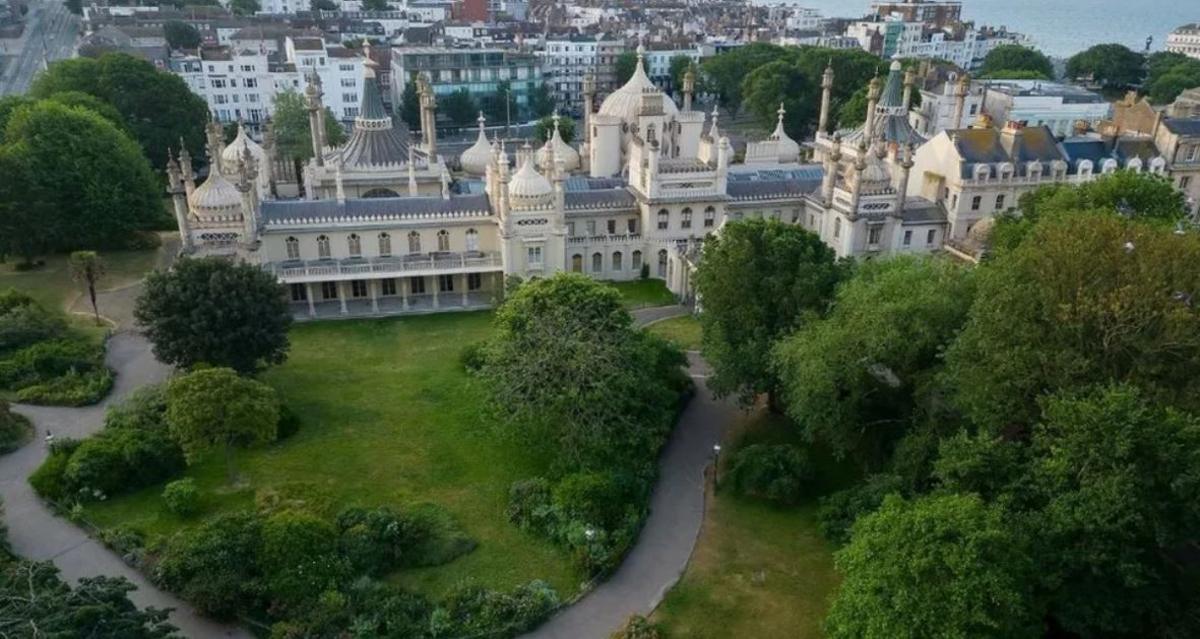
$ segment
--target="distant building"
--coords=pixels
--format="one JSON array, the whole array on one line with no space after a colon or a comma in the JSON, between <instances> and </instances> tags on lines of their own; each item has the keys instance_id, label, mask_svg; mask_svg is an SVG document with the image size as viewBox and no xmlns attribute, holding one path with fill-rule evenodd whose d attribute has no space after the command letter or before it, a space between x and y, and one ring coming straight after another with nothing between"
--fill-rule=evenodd
<instances>
[{"instance_id":1,"label":"distant building","mask_svg":"<svg viewBox=\"0 0 1200 639\"><path fill-rule=\"evenodd\" d=\"M1194 23L1181 26L1168 35L1165 49L1170 52L1180 53L1196 59L1200 59L1200 23Z\"/></svg>"},{"instance_id":2,"label":"distant building","mask_svg":"<svg viewBox=\"0 0 1200 639\"><path fill-rule=\"evenodd\" d=\"M617 58L627 49L625 41L621 38L605 34L587 36L551 37L546 39L543 50L539 52L546 81L559 108L569 113L580 113L583 106L583 84L585 76L590 72L594 77L597 94L604 96L616 89L615 65Z\"/></svg>"},{"instance_id":3,"label":"distant building","mask_svg":"<svg viewBox=\"0 0 1200 639\"><path fill-rule=\"evenodd\" d=\"M672 86L672 79L670 73L670 61L678 56L687 58L697 65L703 59L714 55L714 47L702 45L696 45L688 48L681 48L671 47L658 49L648 46L644 56L645 70L649 78L659 87L665 91L672 92L681 88Z\"/></svg>"},{"instance_id":4,"label":"distant building","mask_svg":"<svg viewBox=\"0 0 1200 639\"><path fill-rule=\"evenodd\" d=\"M532 93L542 84L542 60L535 55L512 49L488 48L409 47L397 46L392 48L391 63L393 104L401 104L407 83L421 74L427 78L434 95L440 98L465 88L477 101L494 97L501 82L509 83L512 99L512 115L514 120L524 115Z\"/></svg>"},{"instance_id":5,"label":"distant building","mask_svg":"<svg viewBox=\"0 0 1200 639\"><path fill-rule=\"evenodd\" d=\"M871 4L870 13L881 16L898 15L905 21L912 22L919 22L936 29L941 29L961 22L961 1L909 0L894 0L892 1L876 1Z\"/></svg>"},{"instance_id":6,"label":"distant building","mask_svg":"<svg viewBox=\"0 0 1200 639\"><path fill-rule=\"evenodd\" d=\"M984 93L984 109L997 122L1017 121L1025 123L1029 126L1045 126L1057 136L1065 136L1073 133L1076 123L1083 121L1093 126L1110 117L1112 105L1100 95L1075 86L1037 80L993 80L986 83Z\"/></svg>"},{"instance_id":7,"label":"distant building","mask_svg":"<svg viewBox=\"0 0 1200 639\"><path fill-rule=\"evenodd\" d=\"M979 82L963 84L960 76L951 73L945 81L937 82L929 89L920 89L920 105L909 112L910 123L916 131L927 138L931 138L942 131L950 129L965 128L975 121L980 114L983 106L984 85ZM962 94L962 109L960 113L958 99L960 90Z\"/></svg>"}]
</instances>

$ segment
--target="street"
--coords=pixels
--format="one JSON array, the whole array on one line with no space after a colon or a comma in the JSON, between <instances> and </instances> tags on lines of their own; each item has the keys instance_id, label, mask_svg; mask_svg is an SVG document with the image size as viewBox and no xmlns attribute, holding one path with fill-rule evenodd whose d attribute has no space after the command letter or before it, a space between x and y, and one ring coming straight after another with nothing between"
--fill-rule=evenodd
<instances>
[{"instance_id":1,"label":"street","mask_svg":"<svg viewBox=\"0 0 1200 639\"><path fill-rule=\"evenodd\" d=\"M30 4L26 27L20 39L0 39L0 52L3 56L3 63L0 67L0 96L26 93L35 75L44 68L47 62L72 57L75 51L79 28L79 18L68 11L61 0L46 0Z\"/></svg>"}]
</instances>

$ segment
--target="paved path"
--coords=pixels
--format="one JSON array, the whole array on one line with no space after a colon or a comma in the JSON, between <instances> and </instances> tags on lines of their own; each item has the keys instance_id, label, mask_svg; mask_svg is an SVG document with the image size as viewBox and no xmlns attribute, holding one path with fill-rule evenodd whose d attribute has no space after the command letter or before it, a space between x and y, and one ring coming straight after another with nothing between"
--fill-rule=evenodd
<instances>
[{"instance_id":1,"label":"paved path","mask_svg":"<svg viewBox=\"0 0 1200 639\"><path fill-rule=\"evenodd\" d=\"M696 394L680 418L661 457L660 475L651 498L650 512L636 545L613 575L574 605L564 610L524 639L606 639L633 614L649 615L685 571L704 517L705 471L711 462L713 445L719 442L725 427L735 419L738 411L732 403L713 399L704 382L710 369L697 353L689 353L689 371L696 384ZM640 309L634 312L637 323L641 325L689 312L683 306Z\"/></svg>"}]
</instances>

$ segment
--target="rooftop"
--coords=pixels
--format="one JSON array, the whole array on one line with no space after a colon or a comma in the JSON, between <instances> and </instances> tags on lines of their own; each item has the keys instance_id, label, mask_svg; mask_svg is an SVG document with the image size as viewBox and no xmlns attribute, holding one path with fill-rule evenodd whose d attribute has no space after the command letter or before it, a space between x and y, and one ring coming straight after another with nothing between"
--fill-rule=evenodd
<instances>
[{"instance_id":1,"label":"rooftop","mask_svg":"<svg viewBox=\"0 0 1200 639\"><path fill-rule=\"evenodd\" d=\"M987 83L988 90L1002 93L1015 97L1061 97L1064 103L1075 104L1100 103L1105 102L1104 98L1098 94L1076 86L1046 81L1034 80L994 80Z\"/></svg>"}]
</instances>

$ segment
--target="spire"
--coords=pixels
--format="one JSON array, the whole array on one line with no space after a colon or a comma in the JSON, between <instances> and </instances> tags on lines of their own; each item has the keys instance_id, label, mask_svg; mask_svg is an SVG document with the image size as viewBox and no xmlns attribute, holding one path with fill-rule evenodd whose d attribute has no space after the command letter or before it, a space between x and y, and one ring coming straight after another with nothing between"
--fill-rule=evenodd
<instances>
[{"instance_id":1,"label":"spire","mask_svg":"<svg viewBox=\"0 0 1200 639\"><path fill-rule=\"evenodd\" d=\"M715 141L719 135L718 124L718 108L715 104L711 116L711 125L709 131L709 137Z\"/></svg>"},{"instance_id":2,"label":"spire","mask_svg":"<svg viewBox=\"0 0 1200 639\"><path fill-rule=\"evenodd\" d=\"M223 148L221 141L221 137L222 133L220 124L214 119L208 123L206 130L206 135L207 149L210 165L210 172L214 171L218 172L222 171L221 153Z\"/></svg>"}]
</instances>

